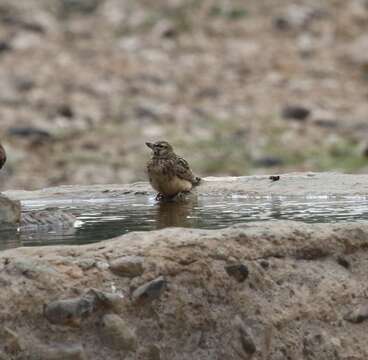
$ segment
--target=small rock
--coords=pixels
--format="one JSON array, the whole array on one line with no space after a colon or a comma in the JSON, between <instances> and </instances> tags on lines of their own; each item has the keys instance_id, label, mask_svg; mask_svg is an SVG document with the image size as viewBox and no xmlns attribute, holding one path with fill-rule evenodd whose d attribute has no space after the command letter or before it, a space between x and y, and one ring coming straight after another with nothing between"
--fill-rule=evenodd
<instances>
[{"instance_id":1,"label":"small rock","mask_svg":"<svg viewBox=\"0 0 368 360\"><path fill-rule=\"evenodd\" d=\"M137 348L137 341L136 337L134 333L129 326L128 323L119 316L115 314L106 314L102 319L102 334L105 341L109 345L116 349L120 350L133 351Z\"/></svg>"},{"instance_id":2,"label":"small rock","mask_svg":"<svg viewBox=\"0 0 368 360\"><path fill-rule=\"evenodd\" d=\"M129 277L133 277L140 276L144 270L143 266L144 258L137 256L125 256L114 260L110 262L110 270L114 273L120 276Z\"/></svg>"},{"instance_id":3,"label":"small rock","mask_svg":"<svg viewBox=\"0 0 368 360\"><path fill-rule=\"evenodd\" d=\"M9 42L3 40L1 41L0 42L0 53L8 52L8 51L12 50L12 47Z\"/></svg>"},{"instance_id":4,"label":"small rock","mask_svg":"<svg viewBox=\"0 0 368 360\"><path fill-rule=\"evenodd\" d=\"M227 265L226 264L225 269L228 275L233 277L239 282L244 282L247 278L249 274L249 271L247 266L243 264L233 264L231 265Z\"/></svg>"},{"instance_id":5,"label":"small rock","mask_svg":"<svg viewBox=\"0 0 368 360\"><path fill-rule=\"evenodd\" d=\"M103 261L97 261L95 265L96 265L97 268L101 270L105 270L109 268L109 264L107 262Z\"/></svg>"},{"instance_id":6,"label":"small rock","mask_svg":"<svg viewBox=\"0 0 368 360\"><path fill-rule=\"evenodd\" d=\"M96 263L95 259L91 258L85 258L87 259L82 259L78 262L78 266L83 270L86 271L92 268L96 265Z\"/></svg>"},{"instance_id":7,"label":"small rock","mask_svg":"<svg viewBox=\"0 0 368 360\"><path fill-rule=\"evenodd\" d=\"M327 16L328 14L326 11L320 8L316 8L305 5L292 4L283 9L282 13L275 17L273 22L275 27L280 30L302 29L306 27L310 24L312 20L322 18Z\"/></svg>"},{"instance_id":8,"label":"small rock","mask_svg":"<svg viewBox=\"0 0 368 360\"><path fill-rule=\"evenodd\" d=\"M87 297L94 297L95 308L101 307L114 309L118 310L121 306L124 299L124 297L122 294L105 292L95 289L90 289L86 294Z\"/></svg>"},{"instance_id":9,"label":"small rock","mask_svg":"<svg viewBox=\"0 0 368 360\"><path fill-rule=\"evenodd\" d=\"M338 264L342 266L347 269L351 268L350 267L350 264L348 260L344 257L342 256L338 256L336 260Z\"/></svg>"},{"instance_id":10,"label":"small rock","mask_svg":"<svg viewBox=\"0 0 368 360\"><path fill-rule=\"evenodd\" d=\"M58 230L63 229L63 230L68 229L74 230L74 226L77 220L76 216L72 214L62 210L41 210L39 211L34 211L22 214L21 224L23 228L36 227L38 228L45 227L48 229ZM70 232L73 233L73 231Z\"/></svg>"},{"instance_id":11,"label":"small rock","mask_svg":"<svg viewBox=\"0 0 368 360\"><path fill-rule=\"evenodd\" d=\"M69 105L65 104L61 104L57 109L57 113L61 116L65 117L66 118L73 118L74 116L74 112L72 108Z\"/></svg>"},{"instance_id":12,"label":"small rock","mask_svg":"<svg viewBox=\"0 0 368 360\"><path fill-rule=\"evenodd\" d=\"M302 345L303 347L303 359L307 360L324 359L340 359L339 352L341 349L341 343L339 339L334 337L322 330L318 329L313 329L305 334Z\"/></svg>"},{"instance_id":13,"label":"small rock","mask_svg":"<svg viewBox=\"0 0 368 360\"><path fill-rule=\"evenodd\" d=\"M17 333L6 327L4 327L0 332L0 337L4 346L6 353L14 354L19 352L23 350L23 348L21 344L20 339Z\"/></svg>"},{"instance_id":14,"label":"small rock","mask_svg":"<svg viewBox=\"0 0 368 360\"><path fill-rule=\"evenodd\" d=\"M94 297L90 296L86 297L72 299L58 300L50 303L44 306L44 315L51 323L60 325L79 326L82 318L89 316L95 308L95 301Z\"/></svg>"},{"instance_id":15,"label":"small rock","mask_svg":"<svg viewBox=\"0 0 368 360\"><path fill-rule=\"evenodd\" d=\"M239 337L237 340L239 340L243 351L247 354L249 355L253 355L256 351L256 346L252 337L250 329L246 326L239 316L236 316L233 322L233 325L237 332Z\"/></svg>"},{"instance_id":16,"label":"small rock","mask_svg":"<svg viewBox=\"0 0 368 360\"><path fill-rule=\"evenodd\" d=\"M284 161L282 158L275 156L263 156L265 157L261 157L254 160L254 164L257 166L262 167L270 167L279 166L283 165Z\"/></svg>"},{"instance_id":17,"label":"small rock","mask_svg":"<svg viewBox=\"0 0 368 360\"><path fill-rule=\"evenodd\" d=\"M350 61L353 64L359 66L362 70L366 71L368 68L368 36L366 35L361 35L347 47L344 47L345 56L349 62Z\"/></svg>"},{"instance_id":18,"label":"small rock","mask_svg":"<svg viewBox=\"0 0 368 360\"><path fill-rule=\"evenodd\" d=\"M139 287L133 292L132 297L134 301L151 301L159 297L166 286L166 281L163 276L161 276L149 282L144 284Z\"/></svg>"},{"instance_id":19,"label":"small rock","mask_svg":"<svg viewBox=\"0 0 368 360\"><path fill-rule=\"evenodd\" d=\"M31 360L35 359L60 360L88 360L84 350L83 346L79 344L59 344L51 346L42 344L37 340L33 339L35 341L27 341L26 350L28 356L21 359L26 358Z\"/></svg>"},{"instance_id":20,"label":"small rock","mask_svg":"<svg viewBox=\"0 0 368 360\"><path fill-rule=\"evenodd\" d=\"M291 119L295 120L302 121L306 120L311 113L311 111L305 107L297 105L292 105L294 106L285 106L282 111L282 117L285 119Z\"/></svg>"},{"instance_id":21,"label":"small rock","mask_svg":"<svg viewBox=\"0 0 368 360\"><path fill-rule=\"evenodd\" d=\"M21 92L27 92L31 90L35 86L35 82L31 79L26 77L17 77L16 79L15 77L14 84L16 89Z\"/></svg>"},{"instance_id":22,"label":"small rock","mask_svg":"<svg viewBox=\"0 0 368 360\"><path fill-rule=\"evenodd\" d=\"M21 216L21 205L19 201L12 200L0 194L0 224L2 223L13 224L17 224L20 222Z\"/></svg>"},{"instance_id":23,"label":"small rock","mask_svg":"<svg viewBox=\"0 0 368 360\"><path fill-rule=\"evenodd\" d=\"M60 11L61 11L60 15L70 15L74 13L89 14L95 12L100 4L100 0L60 0L60 7L61 5Z\"/></svg>"},{"instance_id":24,"label":"small rock","mask_svg":"<svg viewBox=\"0 0 368 360\"><path fill-rule=\"evenodd\" d=\"M26 138L34 138L40 140L48 140L52 138L51 134L47 131L46 130L35 127L29 126L21 126L17 127L12 127L8 128L7 132L9 136L19 137Z\"/></svg>"},{"instance_id":25,"label":"small rock","mask_svg":"<svg viewBox=\"0 0 368 360\"><path fill-rule=\"evenodd\" d=\"M363 304L354 309L344 316L344 319L352 323L360 323L368 319L368 304Z\"/></svg>"},{"instance_id":26,"label":"small rock","mask_svg":"<svg viewBox=\"0 0 368 360\"><path fill-rule=\"evenodd\" d=\"M155 344L152 344L140 349L138 356L139 359L142 358L146 360L161 360L161 352L159 347Z\"/></svg>"},{"instance_id":27,"label":"small rock","mask_svg":"<svg viewBox=\"0 0 368 360\"><path fill-rule=\"evenodd\" d=\"M334 129L339 127L339 125L338 120L331 118L317 118L313 121L313 125L314 124L317 126L328 129Z\"/></svg>"},{"instance_id":28,"label":"small rock","mask_svg":"<svg viewBox=\"0 0 368 360\"><path fill-rule=\"evenodd\" d=\"M260 263L261 267L266 270L268 269L270 265L268 261L264 260L261 260Z\"/></svg>"}]
</instances>

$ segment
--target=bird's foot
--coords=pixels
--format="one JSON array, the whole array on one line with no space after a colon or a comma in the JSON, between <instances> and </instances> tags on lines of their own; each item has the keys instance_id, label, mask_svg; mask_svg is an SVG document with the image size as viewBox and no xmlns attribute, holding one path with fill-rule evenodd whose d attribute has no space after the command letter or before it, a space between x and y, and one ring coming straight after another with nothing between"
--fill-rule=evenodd
<instances>
[{"instance_id":1,"label":"bird's foot","mask_svg":"<svg viewBox=\"0 0 368 360\"><path fill-rule=\"evenodd\" d=\"M192 182L193 186L198 186L201 182L202 179L200 177L196 176L194 179L193 184Z\"/></svg>"},{"instance_id":2,"label":"bird's foot","mask_svg":"<svg viewBox=\"0 0 368 360\"><path fill-rule=\"evenodd\" d=\"M158 193L155 198L156 201L161 201L165 199L165 196L163 194L159 193Z\"/></svg>"},{"instance_id":3,"label":"bird's foot","mask_svg":"<svg viewBox=\"0 0 368 360\"><path fill-rule=\"evenodd\" d=\"M180 192L174 196L175 201L176 200L180 200L179 201L185 200L187 195L190 194L190 191L183 191L181 192Z\"/></svg>"}]
</instances>

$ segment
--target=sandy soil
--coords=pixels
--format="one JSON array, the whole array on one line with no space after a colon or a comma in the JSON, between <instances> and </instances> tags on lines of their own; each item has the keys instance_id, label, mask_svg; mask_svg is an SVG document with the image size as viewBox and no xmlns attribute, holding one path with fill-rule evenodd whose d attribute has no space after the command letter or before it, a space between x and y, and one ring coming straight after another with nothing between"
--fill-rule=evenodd
<instances>
[{"instance_id":1,"label":"sandy soil","mask_svg":"<svg viewBox=\"0 0 368 360\"><path fill-rule=\"evenodd\" d=\"M368 164L366 146L368 126L367 78L368 70L368 6L365 0L333 0L315 1L261 0L252 2L216 0L189 1L105 0L1 0L0 8L0 137L8 152L9 160L0 177L0 189L19 188L31 189L63 184L123 183L145 179L144 165L149 155L143 142L159 138L171 141L181 155L187 158L196 172L202 175L239 175L302 170L319 170L336 169L351 172L365 172Z\"/></svg>"}]
</instances>

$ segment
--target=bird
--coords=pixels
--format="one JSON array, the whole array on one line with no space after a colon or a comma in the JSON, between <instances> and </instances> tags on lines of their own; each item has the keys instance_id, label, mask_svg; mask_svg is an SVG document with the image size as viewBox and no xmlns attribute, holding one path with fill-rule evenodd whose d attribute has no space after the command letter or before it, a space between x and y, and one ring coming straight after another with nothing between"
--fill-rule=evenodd
<instances>
[{"instance_id":1,"label":"bird","mask_svg":"<svg viewBox=\"0 0 368 360\"><path fill-rule=\"evenodd\" d=\"M3 167L6 161L6 159L7 159L5 150L1 144L0 145L0 170Z\"/></svg>"},{"instance_id":2,"label":"bird","mask_svg":"<svg viewBox=\"0 0 368 360\"><path fill-rule=\"evenodd\" d=\"M180 193L185 193L190 191L195 186L199 185L201 178L194 175L187 161L179 156L175 154L173 147L166 141L159 141L152 143L147 141L146 144L153 152L152 158L147 162L147 172L151 186L158 192L155 200L160 200L173 198Z\"/></svg>"}]
</instances>

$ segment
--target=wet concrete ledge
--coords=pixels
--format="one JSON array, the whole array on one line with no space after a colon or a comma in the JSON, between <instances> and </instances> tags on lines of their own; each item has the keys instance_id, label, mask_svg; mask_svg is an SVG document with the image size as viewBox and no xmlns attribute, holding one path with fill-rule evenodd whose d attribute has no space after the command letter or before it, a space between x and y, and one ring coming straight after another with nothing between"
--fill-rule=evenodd
<instances>
[{"instance_id":1,"label":"wet concrete ledge","mask_svg":"<svg viewBox=\"0 0 368 360\"><path fill-rule=\"evenodd\" d=\"M168 359L172 360L247 359L309 359L368 359L368 347L365 335L368 330L367 274L368 270L368 222L333 224L308 224L290 221L272 221L239 225L219 230L207 230L174 228L148 232L136 232L91 245L21 248L0 252L0 303L0 359ZM368 177L332 174L282 174L280 182L272 183L265 176L206 182L196 190L205 193L224 191L265 195L308 194L367 195ZM151 191L145 183L123 186L63 187L33 192L8 192L7 195L19 200L53 196L91 196L91 192L100 196Z\"/></svg>"},{"instance_id":2,"label":"wet concrete ledge","mask_svg":"<svg viewBox=\"0 0 368 360\"><path fill-rule=\"evenodd\" d=\"M329 173L300 173L280 174L280 181L272 181L269 179L270 175L235 177L210 177L204 178L200 186L196 187L193 192L196 194L211 195L218 193L225 194L230 193L246 194L250 196L289 195L301 196L312 195L368 195L368 175L355 175L327 172ZM11 199L18 200L39 199L52 197L59 198L72 197L72 196L84 198L93 197L105 197L112 196L116 197L126 194L154 194L154 192L147 182L139 182L132 184L118 184L102 185L80 186L76 185L47 188L41 190L31 191L14 190L3 193Z\"/></svg>"}]
</instances>

